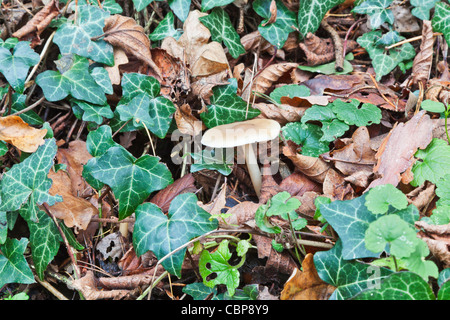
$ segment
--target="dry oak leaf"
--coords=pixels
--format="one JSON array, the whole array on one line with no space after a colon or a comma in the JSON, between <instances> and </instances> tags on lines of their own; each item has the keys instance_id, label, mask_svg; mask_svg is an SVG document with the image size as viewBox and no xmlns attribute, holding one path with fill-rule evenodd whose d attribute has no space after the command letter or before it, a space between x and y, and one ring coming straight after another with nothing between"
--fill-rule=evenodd
<instances>
[{"instance_id":1,"label":"dry oak leaf","mask_svg":"<svg viewBox=\"0 0 450 320\"><path fill-rule=\"evenodd\" d=\"M12 37L18 38L21 41L31 41L31 46L34 47L40 44L40 38L39 36L56 16L60 15L59 14L58 2L56 0L52 0L45 5L40 11L35 14L33 18L28 21L24 26L12 34Z\"/></svg>"},{"instance_id":2,"label":"dry oak leaf","mask_svg":"<svg viewBox=\"0 0 450 320\"><path fill-rule=\"evenodd\" d=\"M47 133L47 129L37 129L30 126L25 122L18 116L10 115L11 116L0 117L0 140L2 140L13 145L20 150L24 152L31 153L35 152L40 145L44 144L44 138Z\"/></svg>"},{"instance_id":3,"label":"dry oak leaf","mask_svg":"<svg viewBox=\"0 0 450 320\"><path fill-rule=\"evenodd\" d=\"M412 73L412 83L416 84L419 82L426 83L429 77L433 60L434 53L433 48L434 42L433 29L432 31L431 21L423 20L422 35L422 40L419 53L415 57L413 62Z\"/></svg>"},{"instance_id":4,"label":"dry oak leaf","mask_svg":"<svg viewBox=\"0 0 450 320\"><path fill-rule=\"evenodd\" d=\"M279 63L273 64L264 69L256 78L253 84L252 90L261 93L265 93L284 75L292 71L292 69L297 68L298 64L296 63L290 63L287 62L283 63Z\"/></svg>"},{"instance_id":5,"label":"dry oak leaf","mask_svg":"<svg viewBox=\"0 0 450 320\"><path fill-rule=\"evenodd\" d=\"M296 268L285 284L282 292L281 293L280 300L328 300L329 298L336 288L320 279L314 264L313 255L314 254L308 253L303 261L302 266L303 272Z\"/></svg>"},{"instance_id":6,"label":"dry oak leaf","mask_svg":"<svg viewBox=\"0 0 450 320\"><path fill-rule=\"evenodd\" d=\"M152 59L150 48L150 41L148 37L144 32L144 28L137 24L135 20L131 18L116 14L105 19L105 27L103 28L104 34L102 35L104 40L114 46L123 49L127 54L132 55L148 65L155 73L155 74L159 79L163 78L159 68Z\"/></svg>"},{"instance_id":7,"label":"dry oak leaf","mask_svg":"<svg viewBox=\"0 0 450 320\"><path fill-rule=\"evenodd\" d=\"M442 225L430 225L423 221L417 221L415 224L416 227L423 230L418 232L418 237L424 240L427 244L429 248L431 253L439 260L443 263L443 268L450 268L450 224Z\"/></svg>"},{"instance_id":8,"label":"dry oak leaf","mask_svg":"<svg viewBox=\"0 0 450 320\"><path fill-rule=\"evenodd\" d=\"M367 190L378 185L389 184L397 186L402 178L402 174L408 170L414 163L414 155L419 148L422 149L426 148L431 141L432 137L433 122L427 114L425 110L422 110L405 123L396 124L383 141L376 154L377 163L373 171L381 176L372 181L368 187Z\"/></svg>"}]
</instances>

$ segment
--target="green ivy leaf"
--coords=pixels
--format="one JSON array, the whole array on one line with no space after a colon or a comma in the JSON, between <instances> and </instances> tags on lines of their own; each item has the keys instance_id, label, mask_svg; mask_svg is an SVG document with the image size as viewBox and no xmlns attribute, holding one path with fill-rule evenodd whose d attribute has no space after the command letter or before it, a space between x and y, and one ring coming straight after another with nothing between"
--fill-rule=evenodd
<instances>
[{"instance_id":1,"label":"green ivy leaf","mask_svg":"<svg viewBox=\"0 0 450 320\"><path fill-rule=\"evenodd\" d=\"M446 3L442 2L438 2L435 6L435 11L434 15L432 19L432 27L435 32L442 32L446 40L447 44L449 44L450 42L450 5Z\"/></svg>"},{"instance_id":2,"label":"green ivy leaf","mask_svg":"<svg viewBox=\"0 0 450 320\"><path fill-rule=\"evenodd\" d=\"M111 128L107 125L103 125L94 131L89 132L86 141L86 147L89 153L94 157L98 157L106 153L109 148L113 147L117 147L121 146L112 139L112 132Z\"/></svg>"},{"instance_id":3,"label":"green ivy leaf","mask_svg":"<svg viewBox=\"0 0 450 320\"><path fill-rule=\"evenodd\" d=\"M38 54L30 47L30 43L27 41L21 41L15 45L12 55L10 50L4 47L0 47L0 71L14 90L17 92L22 93L24 89L25 81L30 67L36 65L40 59Z\"/></svg>"},{"instance_id":4,"label":"green ivy leaf","mask_svg":"<svg viewBox=\"0 0 450 320\"><path fill-rule=\"evenodd\" d=\"M389 8L393 0L368 0L355 7L354 7L352 11L361 14L366 14L370 15L370 22L372 29L378 29L382 24L386 22L392 25L394 21L394 14Z\"/></svg>"},{"instance_id":5,"label":"green ivy leaf","mask_svg":"<svg viewBox=\"0 0 450 320\"><path fill-rule=\"evenodd\" d=\"M103 105L96 105L83 101L75 99L71 99L71 105L75 115L80 119L80 117L83 121L90 122L94 122L99 125L103 124L104 118L110 119L113 118L114 114L109 105L106 103Z\"/></svg>"},{"instance_id":6,"label":"green ivy leaf","mask_svg":"<svg viewBox=\"0 0 450 320\"><path fill-rule=\"evenodd\" d=\"M381 110L376 106L372 104L368 103L364 103L359 107L360 103L357 99L353 99L348 103L344 102L340 99L338 99L333 102L332 110L336 115L338 119L344 122L349 125L364 126L368 126L375 123L380 123L381 117Z\"/></svg>"},{"instance_id":7,"label":"green ivy leaf","mask_svg":"<svg viewBox=\"0 0 450 320\"><path fill-rule=\"evenodd\" d=\"M368 257L378 257L382 251L375 253L367 248L365 244L365 235L366 231L369 227L370 223L376 220L378 216L369 211L365 205L367 194L364 194L363 196L349 200L343 201L338 200L327 204L322 204L320 207L320 212L322 215L338 234L343 246L342 253L344 259L354 259Z\"/></svg>"},{"instance_id":8,"label":"green ivy leaf","mask_svg":"<svg viewBox=\"0 0 450 320\"><path fill-rule=\"evenodd\" d=\"M408 206L408 200L405 194L391 184L377 186L369 190L366 200L365 204L368 209L375 214L384 214L389 210L389 206L393 206L395 208L399 210L404 209Z\"/></svg>"},{"instance_id":9,"label":"green ivy leaf","mask_svg":"<svg viewBox=\"0 0 450 320\"><path fill-rule=\"evenodd\" d=\"M236 94L237 90L237 83L235 78L230 79L231 83L232 84L216 86L212 89L214 95L210 98L211 104L207 106L207 111L200 114L200 116L206 126L210 128L220 125L251 119L259 115L260 111L257 109L249 107L247 111L247 103L240 97Z\"/></svg>"},{"instance_id":10,"label":"green ivy leaf","mask_svg":"<svg viewBox=\"0 0 450 320\"><path fill-rule=\"evenodd\" d=\"M48 192L53 182L47 177L48 173L54 162L53 159L55 157L57 149L55 139L47 139L44 144L37 149L37 151L32 154L22 162L14 165L10 170L3 175L2 181L1 196L2 202L0 206L0 211L11 211L18 210L27 200L29 205L28 210L30 220L37 221L37 210L36 203L40 205L45 202L51 206L57 202L62 201L62 197L57 195L52 197Z\"/></svg>"},{"instance_id":11,"label":"green ivy leaf","mask_svg":"<svg viewBox=\"0 0 450 320\"><path fill-rule=\"evenodd\" d=\"M327 251L322 251L314 253L314 263L319 276L323 281L336 287L336 289L328 300L346 300L351 298L363 290L376 286L381 280L392 274L391 270L384 268L376 267L353 260L345 260L342 249L342 241L338 240L333 248Z\"/></svg>"},{"instance_id":12,"label":"green ivy leaf","mask_svg":"<svg viewBox=\"0 0 450 320\"><path fill-rule=\"evenodd\" d=\"M410 0L410 4L415 7L411 10L412 14L418 18L422 20L430 20L430 10L435 7L435 4L440 1L438 0Z\"/></svg>"},{"instance_id":13,"label":"green ivy leaf","mask_svg":"<svg viewBox=\"0 0 450 320\"><path fill-rule=\"evenodd\" d=\"M59 101L70 95L76 99L86 101L93 104L102 105L106 103L106 97L103 88L99 86L89 72L89 62L86 58L76 55L66 55L59 60L55 61L59 71L48 70L39 74L36 78L36 83L42 88L45 98L49 101Z\"/></svg>"},{"instance_id":14,"label":"green ivy leaf","mask_svg":"<svg viewBox=\"0 0 450 320\"><path fill-rule=\"evenodd\" d=\"M182 291L187 294L191 296L194 300L204 300L208 297L211 297L211 300L220 300L217 296L217 289L216 287L212 287L212 288L207 286L202 282L196 282L194 283L190 283L183 287Z\"/></svg>"},{"instance_id":15,"label":"green ivy leaf","mask_svg":"<svg viewBox=\"0 0 450 320\"><path fill-rule=\"evenodd\" d=\"M149 36L150 40L152 41L156 41L163 40L167 37L172 37L178 40L182 33L182 31L175 29L174 24L174 16L172 11L169 11L165 17L157 26L154 30Z\"/></svg>"},{"instance_id":16,"label":"green ivy leaf","mask_svg":"<svg viewBox=\"0 0 450 320\"><path fill-rule=\"evenodd\" d=\"M5 242L7 238L8 228L8 223L7 216L5 211L0 211L0 244L6 243Z\"/></svg>"},{"instance_id":17,"label":"green ivy leaf","mask_svg":"<svg viewBox=\"0 0 450 320\"><path fill-rule=\"evenodd\" d=\"M202 12L205 12L216 7L225 6L233 2L235 0L202 0L202 6L201 8Z\"/></svg>"},{"instance_id":18,"label":"green ivy leaf","mask_svg":"<svg viewBox=\"0 0 450 320\"><path fill-rule=\"evenodd\" d=\"M135 73L128 73L123 76L122 81L122 85L123 95L117 106L116 112L121 121L112 124L113 128L120 127L125 121L132 120L121 131L132 131L146 128L160 138L164 138L171 125L173 115L176 109L172 102L168 99L160 95L160 84L155 78L141 74Z\"/></svg>"},{"instance_id":19,"label":"green ivy leaf","mask_svg":"<svg viewBox=\"0 0 450 320\"><path fill-rule=\"evenodd\" d=\"M189 14L191 4L191 0L168 0L169 5L171 9L179 19L183 22L185 21Z\"/></svg>"},{"instance_id":20,"label":"green ivy leaf","mask_svg":"<svg viewBox=\"0 0 450 320\"><path fill-rule=\"evenodd\" d=\"M38 213L38 218L39 222L28 221L28 225L30 232L30 241L33 263L36 269L37 274L41 280L44 278L44 272L49 264L54 258L58 252L62 238L54 221L43 211L39 210Z\"/></svg>"},{"instance_id":21,"label":"green ivy leaf","mask_svg":"<svg viewBox=\"0 0 450 320\"><path fill-rule=\"evenodd\" d=\"M26 108L27 108L26 100L27 96L26 95L15 92L12 95L11 113L14 113L22 110ZM19 114L20 118L30 125L32 125L39 126L44 124L44 122L38 114L33 110L29 110L29 111Z\"/></svg>"},{"instance_id":22,"label":"green ivy leaf","mask_svg":"<svg viewBox=\"0 0 450 320\"><path fill-rule=\"evenodd\" d=\"M297 97L303 97L310 96L310 89L303 85L292 84L288 85L284 85L280 87L276 88L270 93L270 97L278 103L281 103L281 98L284 97L292 98Z\"/></svg>"},{"instance_id":23,"label":"green ivy leaf","mask_svg":"<svg viewBox=\"0 0 450 320\"><path fill-rule=\"evenodd\" d=\"M9 50L14 48L17 43L19 43L19 39L11 37L12 38L7 38L6 40L0 39L0 47L4 48Z\"/></svg>"},{"instance_id":24,"label":"green ivy leaf","mask_svg":"<svg viewBox=\"0 0 450 320\"><path fill-rule=\"evenodd\" d=\"M163 213L159 207L152 203L145 203L139 206L136 210L136 220L133 235L133 244L138 256L140 256L149 250L153 252L158 259L161 259L193 238L204 234L217 228L217 220L209 221L210 214L197 205L197 197L191 193L184 193L174 198L171 202L167 216ZM161 263L165 270L179 277L181 274L181 269L186 249L182 249L169 257Z\"/></svg>"},{"instance_id":25,"label":"green ivy leaf","mask_svg":"<svg viewBox=\"0 0 450 320\"><path fill-rule=\"evenodd\" d=\"M400 258L407 257L411 255L416 249L417 244L419 240L414 229L406 222L397 215L393 214L380 217L377 220L370 223L365 233L365 244L366 248L375 253L378 253L385 250L388 245L390 254Z\"/></svg>"},{"instance_id":26,"label":"green ivy leaf","mask_svg":"<svg viewBox=\"0 0 450 320\"><path fill-rule=\"evenodd\" d=\"M234 154L230 154L230 156L228 159L224 158L229 154L221 154L217 152L218 150L211 149L211 150L206 149L199 153L192 153L191 155L194 161L189 170L193 173L204 169L211 170L215 170L224 175L227 176L232 173L232 167L234 160ZM230 157L233 155L233 158Z\"/></svg>"},{"instance_id":27,"label":"green ivy leaf","mask_svg":"<svg viewBox=\"0 0 450 320\"><path fill-rule=\"evenodd\" d=\"M203 250L199 261L199 271L204 280L204 284L209 287L213 287L219 284L225 284L227 288L229 295L233 296L237 287L239 286L240 276L238 269L241 265L234 266L230 265L229 261L232 256L228 246L230 241L226 240L223 240L215 252L211 253L207 250ZM207 280L207 277L214 273L216 276L213 280Z\"/></svg>"},{"instance_id":28,"label":"green ivy leaf","mask_svg":"<svg viewBox=\"0 0 450 320\"><path fill-rule=\"evenodd\" d=\"M446 281L440 288L438 292L437 300L450 300L450 281Z\"/></svg>"},{"instance_id":29,"label":"green ivy leaf","mask_svg":"<svg viewBox=\"0 0 450 320\"><path fill-rule=\"evenodd\" d=\"M285 138L292 141L297 144L302 146L301 154L306 156L317 157L320 155L329 151L328 143L321 141L322 135L322 131L320 127L316 125L307 123L308 124L303 124L300 122L292 122L287 124L282 128L282 132Z\"/></svg>"},{"instance_id":30,"label":"green ivy leaf","mask_svg":"<svg viewBox=\"0 0 450 320\"><path fill-rule=\"evenodd\" d=\"M163 0L132 0L135 8L138 12L143 10L145 8L151 3L154 1L165 1Z\"/></svg>"},{"instance_id":31,"label":"green ivy leaf","mask_svg":"<svg viewBox=\"0 0 450 320\"><path fill-rule=\"evenodd\" d=\"M30 284L35 282L33 274L24 256L25 251L27 247L28 241L26 238L16 239L10 239L8 238L3 245L0 245L0 287L2 287L6 284L13 283L17 283Z\"/></svg>"},{"instance_id":32,"label":"green ivy leaf","mask_svg":"<svg viewBox=\"0 0 450 320\"><path fill-rule=\"evenodd\" d=\"M306 71L320 73L328 75L334 74L339 75L343 74L347 74L353 71L353 67L351 63L348 61L353 59L353 54L349 53L351 54L346 55L343 66L343 70L339 72L336 71L335 66L336 65L335 61L321 65L311 66L298 66L299 69Z\"/></svg>"},{"instance_id":33,"label":"green ivy leaf","mask_svg":"<svg viewBox=\"0 0 450 320\"><path fill-rule=\"evenodd\" d=\"M297 26L297 20L295 16L295 13L287 9L285 5L280 1L276 0L277 12L277 16L276 21L272 23L267 23L271 16L270 8L271 0L257 0L253 2L253 8L257 14L264 19L258 27L258 30L263 38L273 45L278 48L282 48L290 33L294 31L294 27Z\"/></svg>"},{"instance_id":34,"label":"green ivy leaf","mask_svg":"<svg viewBox=\"0 0 450 320\"><path fill-rule=\"evenodd\" d=\"M446 141L437 138L433 138L430 144L423 150L418 150L414 156L419 159L412 167L412 171L414 175L414 179L411 181L411 185L415 186L419 186L427 180L433 183L435 183L444 175L448 172L448 163L450 163L450 147Z\"/></svg>"},{"instance_id":35,"label":"green ivy leaf","mask_svg":"<svg viewBox=\"0 0 450 320\"><path fill-rule=\"evenodd\" d=\"M159 158L149 155L145 155L136 160L129 152L122 147L111 147L102 155L93 161L89 160L85 166L92 177L101 182L110 186L119 203L119 219L121 220L131 215L140 204L154 191L163 189L173 181L171 174L167 167L163 164L159 162Z\"/></svg>"},{"instance_id":36,"label":"green ivy leaf","mask_svg":"<svg viewBox=\"0 0 450 320\"><path fill-rule=\"evenodd\" d=\"M381 281L379 288L371 288L363 291L353 298L355 300L435 300L434 294L427 282L418 275L412 272L398 272L392 274Z\"/></svg>"},{"instance_id":37,"label":"green ivy leaf","mask_svg":"<svg viewBox=\"0 0 450 320\"><path fill-rule=\"evenodd\" d=\"M78 13L76 22L68 21L58 28L53 40L58 46L62 54L67 54L71 53L79 55L110 66L114 66L113 46L102 39L94 41L90 39L102 35L105 24L105 19L110 15L110 13L95 6L82 6L78 8Z\"/></svg>"},{"instance_id":38,"label":"green ivy leaf","mask_svg":"<svg viewBox=\"0 0 450 320\"><path fill-rule=\"evenodd\" d=\"M303 38L310 32L315 33L319 27L322 20L327 12L334 7L344 2L344 0L312 0L310 1L304 1L300 2L300 7L298 13L298 28L300 33Z\"/></svg>"},{"instance_id":39,"label":"green ivy leaf","mask_svg":"<svg viewBox=\"0 0 450 320\"><path fill-rule=\"evenodd\" d=\"M232 57L236 59L242 54L246 53L245 49L241 43L239 35L233 27L230 19L227 13L223 9L219 8L214 8L211 13L205 16L199 18L200 22L206 26L210 31L212 40L220 43L223 42L228 49Z\"/></svg>"}]
</instances>

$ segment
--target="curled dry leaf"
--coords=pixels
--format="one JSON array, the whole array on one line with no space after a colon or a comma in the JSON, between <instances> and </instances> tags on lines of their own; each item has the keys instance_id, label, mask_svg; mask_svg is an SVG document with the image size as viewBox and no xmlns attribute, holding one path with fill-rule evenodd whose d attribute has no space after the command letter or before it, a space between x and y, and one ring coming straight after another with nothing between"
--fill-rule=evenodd
<instances>
[{"instance_id":1,"label":"curled dry leaf","mask_svg":"<svg viewBox=\"0 0 450 320\"><path fill-rule=\"evenodd\" d=\"M35 47L41 43L39 35L40 35L55 17L59 15L58 1L52 0L47 3L39 12L35 14L33 18L28 21L25 25L11 35L16 38L17 38L21 41L31 41L31 47Z\"/></svg>"},{"instance_id":2,"label":"curled dry leaf","mask_svg":"<svg viewBox=\"0 0 450 320\"><path fill-rule=\"evenodd\" d=\"M282 125L284 125L290 122L299 122L306 109L307 108L294 107L287 105L283 105L277 106L273 104L261 103L256 103L251 106L261 111L261 114L257 117L270 119L275 120Z\"/></svg>"},{"instance_id":3,"label":"curled dry leaf","mask_svg":"<svg viewBox=\"0 0 450 320\"><path fill-rule=\"evenodd\" d=\"M307 109L313 105L318 105L325 106L329 104L327 103L330 103L331 96L313 95L313 96L297 97L282 97L281 96L280 101L282 104L286 104L294 107L303 108Z\"/></svg>"},{"instance_id":4,"label":"curled dry leaf","mask_svg":"<svg viewBox=\"0 0 450 320\"><path fill-rule=\"evenodd\" d=\"M105 19L104 35L103 39L107 42L116 47L120 47L128 54L134 56L145 63L154 71L156 76L160 79L163 78L160 70L151 58L150 43L148 36L144 33L144 29L139 25L138 25L134 19L116 14Z\"/></svg>"},{"instance_id":5,"label":"curled dry leaf","mask_svg":"<svg viewBox=\"0 0 450 320\"><path fill-rule=\"evenodd\" d=\"M296 63L290 63L286 62L282 63L273 64L264 69L257 77L253 84L253 90L260 93L266 93L284 74L288 73L299 65Z\"/></svg>"},{"instance_id":6,"label":"curled dry leaf","mask_svg":"<svg viewBox=\"0 0 450 320\"><path fill-rule=\"evenodd\" d=\"M432 26L431 21L423 20L422 36L422 40L419 53L415 57L413 62L412 73L412 83L415 84L422 82L424 85L428 80L432 65L434 52L433 51L434 40Z\"/></svg>"},{"instance_id":7,"label":"curled dry leaf","mask_svg":"<svg viewBox=\"0 0 450 320\"><path fill-rule=\"evenodd\" d=\"M350 75L320 75L301 83L310 89L312 97L313 95L322 96L324 93L324 91L339 92L339 94L343 94L345 91L343 90L352 90L358 85L366 85L364 81L364 75L360 74L354 74Z\"/></svg>"},{"instance_id":8,"label":"curled dry leaf","mask_svg":"<svg viewBox=\"0 0 450 320\"><path fill-rule=\"evenodd\" d=\"M263 22L262 26L267 26L265 25L271 24L275 22L277 18L277 5L275 0L272 0L269 8L270 16L268 20L264 23Z\"/></svg>"},{"instance_id":9,"label":"curled dry leaf","mask_svg":"<svg viewBox=\"0 0 450 320\"><path fill-rule=\"evenodd\" d=\"M423 109L407 122L395 125L381 145L376 154L377 164L374 168L374 172L380 175L380 177L372 181L368 187L367 190L375 186L385 184L390 184L397 186L401 179L401 175L413 165L415 152L419 149L424 149L430 143L432 138L433 122Z\"/></svg>"},{"instance_id":10,"label":"curled dry leaf","mask_svg":"<svg viewBox=\"0 0 450 320\"><path fill-rule=\"evenodd\" d=\"M20 150L24 152L31 153L35 152L40 145L44 144L44 138L47 133L47 129L37 129L30 126L25 122L18 116L10 115L11 116L1 117L0 120L0 140L2 140L13 145Z\"/></svg>"},{"instance_id":11,"label":"curled dry leaf","mask_svg":"<svg viewBox=\"0 0 450 320\"><path fill-rule=\"evenodd\" d=\"M104 66L107 71L112 84L115 85L119 85L121 82L121 77L119 67L121 65L127 64L129 61L128 57L125 51L118 47L114 47L113 51L114 57L114 66Z\"/></svg>"},{"instance_id":12,"label":"curled dry leaf","mask_svg":"<svg viewBox=\"0 0 450 320\"><path fill-rule=\"evenodd\" d=\"M303 272L296 268L295 268L291 276L285 284L279 300L327 300L329 298L336 288L320 279L314 264L313 255L314 254L308 253L303 261L302 266Z\"/></svg>"},{"instance_id":13,"label":"curled dry leaf","mask_svg":"<svg viewBox=\"0 0 450 320\"><path fill-rule=\"evenodd\" d=\"M439 260L443 263L443 268L450 268L450 224L442 225L430 225L423 221L417 221L414 225L418 228L423 229L423 231L419 231L418 237L424 240L427 244L429 248L431 253Z\"/></svg>"},{"instance_id":14,"label":"curled dry leaf","mask_svg":"<svg viewBox=\"0 0 450 320\"><path fill-rule=\"evenodd\" d=\"M192 110L188 104L183 104L182 106L178 107L175 113L174 118L177 124L177 128L179 129L182 134L188 134L186 135L196 136L200 134L206 127L202 122L192 115Z\"/></svg>"}]
</instances>

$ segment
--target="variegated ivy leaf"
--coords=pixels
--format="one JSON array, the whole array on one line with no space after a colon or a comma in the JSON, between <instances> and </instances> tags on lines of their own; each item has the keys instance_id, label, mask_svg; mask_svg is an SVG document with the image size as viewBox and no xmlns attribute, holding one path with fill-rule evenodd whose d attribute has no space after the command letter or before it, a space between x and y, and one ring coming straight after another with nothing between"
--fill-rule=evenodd
<instances>
[{"instance_id":1,"label":"variegated ivy leaf","mask_svg":"<svg viewBox=\"0 0 450 320\"><path fill-rule=\"evenodd\" d=\"M370 17L370 24L373 29L378 29L382 24L386 22L392 25L394 21L394 15L392 11L389 7L394 0L368 0L355 7L354 7L352 11L361 14L368 14Z\"/></svg>"},{"instance_id":2,"label":"variegated ivy leaf","mask_svg":"<svg viewBox=\"0 0 450 320\"><path fill-rule=\"evenodd\" d=\"M94 6L80 6L78 14L75 23L71 21L64 23L56 32L53 40L58 46L62 54L66 54L73 53L110 66L114 66L113 46L101 39L93 41L91 39L102 35L105 24L105 19L110 15L109 12Z\"/></svg>"},{"instance_id":3,"label":"variegated ivy leaf","mask_svg":"<svg viewBox=\"0 0 450 320\"><path fill-rule=\"evenodd\" d=\"M435 32L442 32L446 40L447 44L449 44L450 42L450 5L446 3L442 2L438 2L435 7L435 13L432 20L432 27Z\"/></svg>"},{"instance_id":4,"label":"variegated ivy leaf","mask_svg":"<svg viewBox=\"0 0 450 320\"><path fill-rule=\"evenodd\" d=\"M438 0L410 0L410 4L415 7L411 10L412 14L418 18L422 20L430 20L430 10L435 7L435 4L440 1Z\"/></svg>"},{"instance_id":5,"label":"variegated ivy leaf","mask_svg":"<svg viewBox=\"0 0 450 320\"><path fill-rule=\"evenodd\" d=\"M136 220L133 235L133 245L138 256L140 256L149 250L153 252L158 259L160 259L194 238L217 228L217 220L210 220L211 216L208 212L199 207L197 203L198 199L193 193L184 193L174 198L171 202L167 216L163 213L159 207L152 203L145 203L139 206L136 211ZM181 274L181 269L186 249L183 249L171 255L161 263L164 269L173 274L179 277Z\"/></svg>"},{"instance_id":6,"label":"variegated ivy leaf","mask_svg":"<svg viewBox=\"0 0 450 320\"><path fill-rule=\"evenodd\" d=\"M58 101L63 99L70 95L77 99L86 101L95 104L102 105L106 103L106 98L103 87L99 86L89 72L89 61L85 58L74 54L64 56L55 62L59 71L48 70L39 74L36 78L36 83L42 88L45 98L49 101Z\"/></svg>"},{"instance_id":7,"label":"variegated ivy leaf","mask_svg":"<svg viewBox=\"0 0 450 320\"><path fill-rule=\"evenodd\" d=\"M199 18L200 22L206 26L210 30L212 39L214 41L223 42L228 49L230 54L234 58L238 58L242 54L246 53L245 49L241 43L240 38L236 31L233 27L229 17L227 13L223 9L219 8L214 8L210 14L206 16Z\"/></svg>"},{"instance_id":8,"label":"variegated ivy leaf","mask_svg":"<svg viewBox=\"0 0 450 320\"><path fill-rule=\"evenodd\" d=\"M39 55L30 46L30 42L26 41L21 41L14 46L13 53L10 52L9 48L0 47L0 71L14 90L20 93L23 93L26 78L30 67L36 65L39 61Z\"/></svg>"},{"instance_id":9,"label":"variegated ivy leaf","mask_svg":"<svg viewBox=\"0 0 450 320\"><path fill-rule=\"evenodd\" d=\"M101 8L106 11L107 11L111 14L119 14L123 12L123 10L121 6L114 0L95 1L94 2L83 0L79 0L77 3L73 2L69 4L69 8L70 8L75 11L75 7L77 6L79 7L85 5L93 5L97 7L99 7L99 3L100 1Z\"/></svg>"},{"instance_id":10,"label":"variegated ivy leaf","mask_svg":"<svg viewBox=\"0 0 450 320\"><path fill-rule=\"evenodd\" d=\"M174 24L174 16L172 11L169 11L166 16L158 25L155 29L149 36L150 40L154 41L163 40L167 37L172 37L178 40L182 33L182 31L180 30L175 29Z\"/></svg>"},{"instance_id":11,"label":"variegated ivy leaf","mask_svg":"<svg viewBox=\"0 0 450 320\"><path fill-rule=\"evenodd\" d=\"M305 37L309 32L314 33L319 27L322 20L327 12L334 7L344 2L344 0L312 0L308 1L300 1L300 7L298 13L298 28L300 33L302 37Z\"/></svg>"},{"instance_id":12,"label":"variegated ivy leaf","mask_svg":"<svg viewBox=\"0 0 450 320\"><path fill-rule=\"evenodd\" d=\"M116 109L117 116L112 124L113 128L119 127L127 121L130 122L121 130L126 131L132 131L146 128L160 138L164 138L168 131L174 114L176 109L171 100L160 95L160 84L155 78L141 74L135 73L128 73L123 76L122 81L122 85L123 95Z\"/></svg>"},{"instance_id":13,"label":"variegated ivy leaf","mask_svg":"<svg viewBox=\"0 0 450 320\"><path fill-rule=\"evenodd\" d=\"M37 149L37 151L32 154L22 162L14 165L10 170L3 175L2 181L1 196L2 202L0 206L0 211L14 211L19 209L24 203L28 204L27 215L30 221L37 221L37 204L42 205L44 202L52 206L57 202L62 201L62 197L57 195L51 196L48 192L53 182L47 176L49 171L53 164L57 149L56 143L54 139L47 139L44 144Z\"/></svg>"},{"instance_id":14,"label":"variegated ivy leaf","mask_svg":"<svg viewBox=\"0 0 450 320\"><path fill-rule=\"evenodd\" d=\"M271 4L271 0L256 0L253 4L253 8L257 14L264 18L258 28L261 35L270 43L278 48L284 47L283 46L291 32L296 30L293 28L297 26L297 20L294 13L287 9L285 5L279 0L276 1L277 9L277 16L275 22L271 23L267 23L271 16L270 8ZM307 4L309 1L305 1Z\"/></svg>"},{"instance_id":15,"label":"variegated ivy leaf","mask_svg":"<svg viewBox=\"0 0 450 320\"><path fill-rule=\"evenodd\" d=\"M207 111L200 114L200 116L206 126L210 128L220 125L251 119L259 115L260 111L251 107L247 107L247 103L240 97L236 94L237 90L237 83L235 78L232 78L229 85L221 85L213 88L213 96L210 98L211 104L207 106Z\"/></svg>"},{"instance_id":16,"label":"variegated ivy leaf","mask_svg":"<svg viewBox=\"0 0 450 320\"><path fill-rule=\"evenodd\" d=\"M94 122L99 125L103 124L104 118L110 119L113 118L114 114L109 105L106 103L102 105L97 105L93 104L83 101L75 99L71 99L71 103L72 109L74 113L77 118L87 122Z\"/></svg>"},{"instance_id":17,"label":"variegated ivy leaf","mask_svg":"<svg viewBox=\"0 0 450 320\"><path fill-rule=\"evenodd\" d=\"M202 12L205 12L216 7L225 6L235 1L233 0L202 0L202 6L201 8Z\"/></svg>"},{"instance_id":18,"label":"variegated ivy leaf","mask_svg":"<svg viewBox=\"0 0 450 320\"><path fill-rule=\"evenodd\" d=\"M162 189L174 181L167 167L159 161L158 157L145 155L137 159L130 154L127 150L120 146L109 148L104 154L99 157L91 159L84 167L95 179L111 187L115 196L119 203L119 219L123 219L131 215L140 204L154 191Z\"/></svg>"},{"instance_id":19,"label":"variegated ivy leaf","mask_svg":"<svg viewBox=\"0 0 450 320\"><path fill-rule=\"evenodd\" d=\"M136 11L140 11L147 7L148 5L154 1L165 1L163 0L133 0L134 8L135 6Z\"/></svg>"}]
</instances>

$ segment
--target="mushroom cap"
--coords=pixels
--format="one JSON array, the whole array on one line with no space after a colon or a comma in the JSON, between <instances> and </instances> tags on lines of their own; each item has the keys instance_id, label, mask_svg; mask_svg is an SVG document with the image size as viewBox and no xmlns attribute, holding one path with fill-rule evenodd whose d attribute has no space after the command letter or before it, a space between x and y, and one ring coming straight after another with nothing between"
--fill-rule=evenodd
<instances>
[{"instance_id":1,"label":"mushroom cap","mask_svg":"<svg viewBox=\"0 0 450 320\"><path fill-rule=\"evenodd\" d=\"M201 142L204 145L213 148L230 148L263 141L268 141L276 138L279 134L281 129L280 125L277 121L269 119L253 119L244 121L227 124L214 127L206 131L203 136Z\"/></svg>"}]
</instances>

